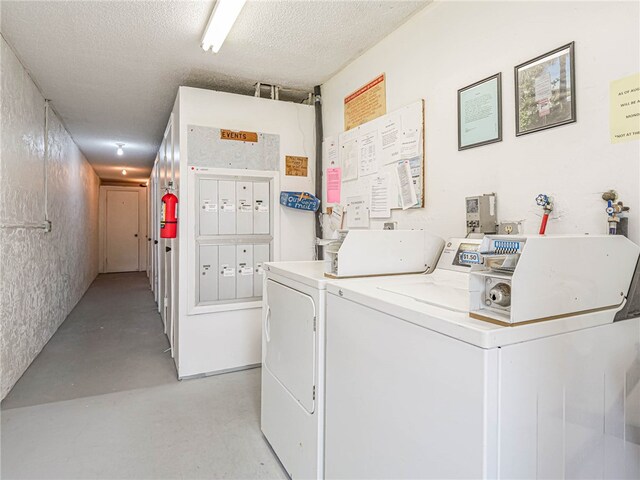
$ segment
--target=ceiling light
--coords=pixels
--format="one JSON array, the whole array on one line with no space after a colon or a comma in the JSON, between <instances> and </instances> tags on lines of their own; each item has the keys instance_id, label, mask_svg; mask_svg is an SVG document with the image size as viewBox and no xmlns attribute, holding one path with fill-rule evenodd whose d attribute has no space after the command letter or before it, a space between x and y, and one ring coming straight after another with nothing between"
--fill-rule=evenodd
<instances>
[{"instance_id":1,"label":"ceiling light","mask_svg":"<svg viewBox=\"0 0 640 480\"><path fill-rule=\"evenodd\" d=\"M127 173L126 169L123 169L122 171L122 175L127 175Z\"/></svg>"},{"instance_id":2,"label":"ceiling light","mask_svg":"<svg viewBox=\"0 0 640 480\"><path fill-rule=\"evenodd\" d=\"M119 156L123 156L124 153L123 148L124 144L122 143L118 143L116 144L118 147L116 153Z\"/></svg>"},{"instance_id":3,"label":"ceiling light","mask_svg":"<svg viewBox=\"0 0 640 480\"><path fill-rule=\"evenodd\" d=\"M236 20L246 1L247 0L217 0L216 4L208 23L202 39L202 48L207 52L210 48L215 54L219 51L228 34Z\"/></svg>"}]
</instances>

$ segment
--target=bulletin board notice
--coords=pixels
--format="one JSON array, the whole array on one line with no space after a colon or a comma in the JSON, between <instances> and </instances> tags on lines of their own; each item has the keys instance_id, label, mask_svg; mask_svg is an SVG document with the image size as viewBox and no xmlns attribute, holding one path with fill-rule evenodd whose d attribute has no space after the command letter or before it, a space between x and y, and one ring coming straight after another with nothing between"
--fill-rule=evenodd
<instances>
[{"instance_id":1,"label":"bulletin board notice","mask_svg":"<svg viewBox=\"0 0 640 480\"><path fill-rule=\"evenodd\" d=\"M346 131L386 114L386 87L385 74L383 73L368 83L349 95L344 100L344 113L345 131Z\"/></svg>"},{"instance_id":2,"label":"bulletin board notice","mask_svg":"<svg viewBox=\"0 0 640 480\"><path fill-rule=\"evenodd\" d=\"M618 143L627 141L640 139L640 74L636 74L611 82L610 90L610 129L611 143Z\"/></svg>"}]
</instances>

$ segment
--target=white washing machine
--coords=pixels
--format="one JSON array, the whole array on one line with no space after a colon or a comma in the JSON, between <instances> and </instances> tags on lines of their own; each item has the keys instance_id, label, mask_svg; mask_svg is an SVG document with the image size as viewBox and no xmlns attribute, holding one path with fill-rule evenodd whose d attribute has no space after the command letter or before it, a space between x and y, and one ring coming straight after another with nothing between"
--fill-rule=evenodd
<instances>
[{"instance_id":1,"label":"white washing machine","mask_svg":"<svg viewBox=\"0 0 640 480\"><path fill-rule=\"evenodd\" d=\"M327 278L323 275L330 267L321 261L298 261L294 262L278 262L265 264L265 285L263 291L262 386L261 411L261 426L263 433L288 473L292 478L319 479L324 478L324 456L325 314ZM342 284L380 284L391 285L418 279L429 275L421 274L352 278L332 281ZM437 236L430 240L427 248L428 264L433 265L437 261L442 242Z\"/></svg>"},{"instance_id":2,"label":"white washing machine","mask_svg":"<svg viewBox=\"0 0 640 480\"><path fill-rule=\"evenodd\" d=\"M469 317L455 289L462 285L445 273L442 284L434 283L435 274L393 285L327 283L326 315L325 478L504 478L617 478L640 479L640 317L614 322L615 313L623 307L638 255L638 247L621 238L611 240L610 248L600 251L597 263L583 244L592 238L563 239L576 245L563 248L575 255L568 261L561 255L554 257L557 243L547 242L549 261L528 262L526 246L513 277L517 296L531 292L540 302L563 291L569 301L588 301L614 284L618 290L615 305L605 299L601 308L533 323L505 326ZM555 272L543 285L527 283L527 277L548 270ZM574 292L575 281L587 286L593 293L582 296ZM604 268L590 273L588 265ZM570 268L581 259L581 268Z\"/></svg>"}]
</instances>

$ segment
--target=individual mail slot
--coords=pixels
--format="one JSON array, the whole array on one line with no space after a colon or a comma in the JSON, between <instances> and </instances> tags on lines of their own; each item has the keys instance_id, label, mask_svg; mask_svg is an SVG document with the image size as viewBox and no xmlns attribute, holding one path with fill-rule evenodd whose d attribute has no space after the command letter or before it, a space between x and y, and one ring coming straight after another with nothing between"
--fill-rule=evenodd
<instances>
[{"instance_id":1,"label":"individual mail slot","mask_svg":"<svg viewBox=\"0 0 640 480\"><path fill-rule=\"evenodd\" d=\"M217 270L218 264L218 246L214 245L201 245L199 251L199 299L199 303L213 302L218 300L218 274Z\"/></svg>"},{"instance_id":2,"label":"individual mail slot","mask_svg":"<svg viewBox=\"0 0 640 480\"><path fill-rule=\"evenodd\" d=\"M269 182L254 182L253 187L253 200L254 204L253 227L253 234L270 234L270 201Z\"/></svg>"},{"instance_id":3,"label":"individual mail slot","mask_svg":"<svg viewBox=\"0 0 640 480\"><path fill-rule=\"evenodd\" d=\"M262 293L264 276L264 263L268 262L270 249L269 244L259 244L254 246L253 252L254 256L254 267L253 290L253 297L261 297Z\"/></svg>"},{"instance_id":4,"label":"individual mail slot","mask_svg":"<svg viewBox=\"0 0 640 480\"><path fill-rule=\"evenodd\" d=\"M210 179L201 179L199 183L199 235L218 235L218 181Z\"/></svg>"},{"instance_id":5,"label":"individual mail slot","mask_svg":"<svg viewBox=\"0 0 640 480\"><path fill-rule=\"evenodd\" d=\"M236 299L236 245L219 245L218 272L219 294L219 300Z\"/></svg>"},{"instance_id":6,"label":"individual mail slot","mask_svg":"<svg viewBox=\"0 0 640 480\"><path fill-rule=\"evenodd\" d=\"M237 219L237 226L236 233L240 235L243 234L253 234L253 186L252 182L236 182Z\"/></svg>"},{"instance_id":7,"label":"individual mail slot","mask_svg":"<svg viewBox=\"0 0 640 480\"><path fill-rule=\"evenodd\" d=\"M253 257L253 245L238 245L236 257L237 265L237 298L249 298L253 296L253 280L254 276Z\"/></svg>"},{"instance_id":8,"label":"individual mail slot","mask_svg":"<svg viewBox=\"0 0 640 480\"><path fill-rule=\"evenodd\" d=\"M236 182L232 181L226 181L220 180L218 183L218 199L219 235L231 235L236 234Z\"/></svg>"}]
</instances>

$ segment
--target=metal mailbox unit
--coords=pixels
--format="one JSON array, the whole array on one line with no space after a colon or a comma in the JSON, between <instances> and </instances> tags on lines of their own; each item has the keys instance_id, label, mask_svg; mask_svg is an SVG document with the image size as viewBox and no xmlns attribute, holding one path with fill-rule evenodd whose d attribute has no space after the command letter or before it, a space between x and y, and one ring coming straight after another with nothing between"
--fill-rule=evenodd
<instances>
[{"instance_id":1,"label":"metal mailbox unit","mask_svg":"<svg viewBox=\"0 0 640 480\"><path fill-rule=\"evenodd\" d=\"M259 300L262 294L263 264L272 258L273 228L271 209L273 192L272 181L264 176L244 175L221 175L212 169L193 169L197 213L195 229L196 257L194 300L193 307L203 307Z\"/></svg>"}]
</instances>

